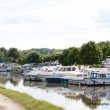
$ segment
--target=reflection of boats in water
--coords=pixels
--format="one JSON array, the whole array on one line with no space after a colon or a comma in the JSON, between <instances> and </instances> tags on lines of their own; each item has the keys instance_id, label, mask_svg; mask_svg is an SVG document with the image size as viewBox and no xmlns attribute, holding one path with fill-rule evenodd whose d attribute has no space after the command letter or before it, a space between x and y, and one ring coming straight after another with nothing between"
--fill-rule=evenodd
<instances>
[{"instance_id":1,"label":"reflection of boats in water","mask_svg":"<svg viewBox=\"0 0 110 110\"><path fill-rule=\"evenodd\" d=\"M8 81L12 82L10 83L16 85L21 81L22 78L22 75L20 74L12 74L8 72L4 73L5 72L1 72L0 75L0 83L3 84L7 83Z\"/></svg>"},{"instance_id":2,"label":"reflection of boats in water","mask_svg":"<svg viewBox=\"0 0 110 110\"><path fill-rule=\"evenodd\" d=\"M34 87L39 87L37 86L43 85L45 89L46 84L45 84L42 82L30 81L23 81L23 85L25 86Z\"/></svg>"},{"instance_id":3,"label":"reflection of boats in water","mask_svg":"<svg viewBox=\"0 0 110 110\"><path fill-rule=\"evenodd\" d=\"M48 89L46 88L50 89L49 88L51 89L64 87L62 88L68 88L70 86L62 84L58 83L60 84L53 83L39 82L28 81L24 81L23 84L24 86L35 87L43 89Z\"/></svg>"},{"instance_id":4,"label":"reflection of boats in water","mask_svg":"<svg viewBox=\"0 0 110 110\"><path fill-rule=\"evenodd\" d=\"M14 81L20 82L22 80L20 79L24 79L21 77L24 77L20 74L11 74L11 79Z\"/></svg>"},{"instance_id":5,"label":"reflection of boats in water","mask_svg":"<svg viewBox=\"0 0 110 110\"><path fill-rule=\"evenodd\" d=\"M79 95L69 96L66 97L72 100L77 100L75 101L81 100L82 102L83 104L84 102L84 106L85 105L91 109L94 110L96 110L99 105L100 107L101 101L101 99L90 99L92 98L85 96L87 95L81 94L77 94Z\"/></svg>"},{"instance_id":6,"label":"reflection of boats in water","mask_svg":"<svg viewBox=\"0 0 110 110\"><path fill-rule=\"evenodd\" d=\"M0 82L1 84L5 84L11 77L10 73L1 72L0 75Z\"/></svg>"},{"instance_id":7,"label":"reflection of boats in water","mask_svg":"<svg viewBox=\"0 0 110 110\"><path fill-rule=\"evenodd\" d=\"M57 83L53 83L39 82L28 81L24 81L23 83L25 87L26 86L37 88L44 89L48 92L58 92L56 93L61 94L67 96L72 96L76 94L80 94L78 93L84 94L84 91L86 87L82 86L82 87L75 86L73 85L63 84Z\"/></svg>"},{"instance_id":8,"label":"reflection of boats in water","mask_svg":"<svg viewBox=\"0 0 110 110\"><path fill-rule=\"evenodd\" d=\"M101 98L99 99L103 98L110 99L110 86L107 86L103 87L87 87L84 92L84 94L88 96L88 97L95 98L99 98L97 99Z\"/></svg>"},{"instance_id":9,"label":"reflection of boats in water","mask_svg":"<svg viewBox=\"0 0 110 110\"><path fill-rule=\"evenodd\" d=\"M11 77L11 74L7 72L1 72L0 75L0 79L3 78L7 79Z\"/></svg>"},{"instance_id":10,"label":"reflection of boats in water","mask_svg":"<svg viewBox=\"0 0 110 110\"><path fill-rule=\"evenodd\" d=\"M48 92L55 92L59 94L61 94L67 97L70 97L68 96L73 97L80 95L78 94L82 95L81 94L85 96L86 97L90 98L91 99L96 99L96 98L98 99L103 98L110 99L110 86L100 87L91 87L81 86L77 86L66 84L54 83L38 82L29 81L25 81L23 82L24 86L27 86L37 88L43 89L47 91Z\"/></svg>"}]
</instances>

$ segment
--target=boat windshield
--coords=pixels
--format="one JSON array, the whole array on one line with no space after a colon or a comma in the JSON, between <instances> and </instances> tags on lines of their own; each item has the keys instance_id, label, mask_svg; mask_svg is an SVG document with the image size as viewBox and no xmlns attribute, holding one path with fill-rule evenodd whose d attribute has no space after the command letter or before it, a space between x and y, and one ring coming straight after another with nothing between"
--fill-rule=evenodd
<instances>
[{"instance_id":1,"label":"boat windshield","mask_svg":"<svg viewBox=\"0 0 110 110\"><path fill-rule=\"evenodd\" d=\"M99 74L99 77L102 78L106 78L106 75L104 74Z\"/></svg>"},{"instance_id":2,"label":"boat windshield","mask_svg":"<svg viewBox=\"0 0 110 110\"><path fill-rule=\"evenodd\" d=\"M110 78L110 74L108 74L109 79Z\"/></svg>"},{"instance_id":3,"label":"boat windshield","mask_svg":"<svg viewBox=\"0 0 110 110\"><path fill-rule=\"evenodd\" d=\"M95 73L91 73L90 79L91 78L97 78L97 75L99 74Z\"/></svg>"},{"instance_id":4,"label":"boat windshield","mask_svg":"<svg viewBox=\"0 0 110 110\"><path fill-rule=\"evenodd\" d=\"M59 71L75 71L76 69L75 67L61 67L59 70ZM57 69L58 70L58 69Z\"/></svg>"}]
</instances>

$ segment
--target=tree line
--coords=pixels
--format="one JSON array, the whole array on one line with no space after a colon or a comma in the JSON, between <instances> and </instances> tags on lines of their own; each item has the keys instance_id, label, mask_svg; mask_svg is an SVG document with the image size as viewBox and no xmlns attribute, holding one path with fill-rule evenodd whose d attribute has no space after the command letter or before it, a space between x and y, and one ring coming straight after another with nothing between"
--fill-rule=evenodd
<instances>
[{"instance_id":1,"label":"tree line","mask_svg":"<svg viewBox=\"0 0 110 110\"><path fill-rule=\"evenodd\" d=\"M102 60L105 60L107 56L110 56L110 41L104 41L97 43L93 42L95 41L90 41L86 43L85 43L80 47L72 47L62 50L52 49L50 53L49 50L50 49L45 48L39 49L35 49L25 50L21 51L16 48L11 48L8 50L3 47L0 48L0 62L14 62L22 64L29 63L35 63L48 62L52 62L58 60L60 64L65 65L83 64L86 65L101 64ZM39 52L40 50L40 54Z\"/></svg>"}]
</instances>

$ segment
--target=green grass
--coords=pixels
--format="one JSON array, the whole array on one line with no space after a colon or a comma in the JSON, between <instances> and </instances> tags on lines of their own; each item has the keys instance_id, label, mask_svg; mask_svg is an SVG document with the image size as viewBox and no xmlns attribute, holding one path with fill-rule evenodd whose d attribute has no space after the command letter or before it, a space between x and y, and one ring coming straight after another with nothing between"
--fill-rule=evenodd
<instances>
[{"instance_id":1,"label":"green grass","mask_svg":"<svg viewBox=\"0 0 110 110\"><path fill-rule=\"evenodd\" d=\"M2 94L8 97L13 100L17 103L22 107L27 110L64 110L61 108L56 106L44 101L40 101L35 99L30 96L29 96L26 94L25 94L11 90L6 89L2 87L0 87L0 94Z\"/></svg>"}]
</instances>

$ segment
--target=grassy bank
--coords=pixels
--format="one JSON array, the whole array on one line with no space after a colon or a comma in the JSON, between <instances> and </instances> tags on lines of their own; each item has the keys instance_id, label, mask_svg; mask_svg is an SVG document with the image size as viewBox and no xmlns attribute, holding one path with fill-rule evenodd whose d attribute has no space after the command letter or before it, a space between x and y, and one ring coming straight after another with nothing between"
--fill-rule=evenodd
<instances>
[{"instance_id":1,"label":"grassy bank","mask_svg":"<svg viewBox=\"0 0 110 110\"><path fill-rule=\"evenodd\" d=\"M10 90L0 87L0 93L10 98L20 105L22 107L27 110L64 110L61 108L51 104L44 101L40 101L35 99L30 96L29 96L26 94L21 93L11 90Z\"/></svg>"}]
</instances>

